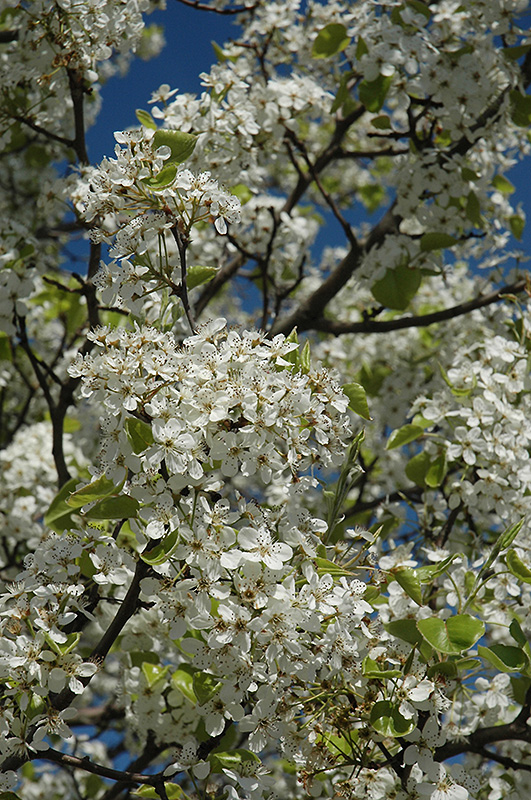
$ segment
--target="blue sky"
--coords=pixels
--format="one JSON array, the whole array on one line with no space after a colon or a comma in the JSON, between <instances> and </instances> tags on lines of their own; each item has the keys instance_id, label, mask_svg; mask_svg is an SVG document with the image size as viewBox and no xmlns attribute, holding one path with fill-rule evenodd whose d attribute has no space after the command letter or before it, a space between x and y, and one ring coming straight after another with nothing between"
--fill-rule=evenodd
<instances>
[{"instance_id":1,"label":"blue sky","mask_svg":"<svg viewBox=\"0 0 531 800\"><path fill-rule=\"evenodd\" d=\"M135 108L149 109L148 102L152 92L165 82L173 89L177 88L182 92L193 92L199 94L202 90L199 76L201 72L208 71L216 59L211 43L212 39L220 45L230 37L236 37L239 29L234 23L234 17L194 9L183 5L176 0L167 0L167 10L154 12L145 18L148 24L155 23L164 26L166 45L157 59L145 62L135 57L125 78L114 76L102 89L102 107L96 123L88 132L87 140L91 162L98 163L104 155L113 156L115 143L112 132L138 124L135 114Z\"/></svg>"},{"instance_id":2,"label":"blue sky","mask_svg":"<svg viewBox=\"0 0 531 800\"><path fill-rule=\"evenodd\" d=\"M165 29L166 46L157 58L147 62L135 58L126 77L113 77L102 89L102 107L96 123L88 132L87 141L91 163L98 163L104 155L113 156L115 143L113 132L137 124L135 108L149 109L148 103L152 91L167 82L173 89L177 88L182 92L201 93L200 73L209 69L216 59L211 43L213 39L220 45L230 37L237 37L238 31L233 16L196 10L175 0L167 0L167 10L156 11L147 17L147 22L161 24ZM529 219L521 243L513 242L531 255L531 158L516 166L508 175L516 188L512 204L522 203ZM333 228L332 238L340 233ZM374 220L383 212L377 212Z\"/></svg>"}]
</instances>

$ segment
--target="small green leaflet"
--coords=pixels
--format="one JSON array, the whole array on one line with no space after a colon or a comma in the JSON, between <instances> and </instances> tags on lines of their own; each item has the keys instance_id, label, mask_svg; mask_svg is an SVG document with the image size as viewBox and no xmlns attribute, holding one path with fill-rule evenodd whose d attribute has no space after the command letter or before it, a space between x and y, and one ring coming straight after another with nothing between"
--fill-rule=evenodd
<instances>
[{"instance_id":1,"label":"small green leaflet","mask_svg":"<svg viewBox=\"0 0 531 800\"><path fill-rule=\"evenodd\" d=\"M406 309L412 299L416 294L420 286L422 278L421 270L410 268L406 264L401 264L393 269L387 269L384 277L374 283L371 289L371 292L376 301L385 307L402 311Z\"/></svg>"},{"instance_id":2,"label":"small green leaflet","mask_svg":"<svg viewBox=\"0 0 531 800\"><path fill-rule=\"evenodd\" d=\"M139 502L134 498L127 495L122 495L114 497L105 498L89 509L84 516L85 518L95 520L128 519L136 516L139 506Z\"/></svg>"},{"instance_id":3,"label":"small green leaflet","mask_svg":"<svg viewBox=\"0 0 531 800\"><path fill-rule=\"evenodd\" d=\"M408 720L400 714L398 707L386 699L375 703L371 710L370 717L370 721L375 730L385 736L394 737L404 736L410 733L416 726L415 721Z\"/></svg>"},{"instance_id":4,"label":"small green leaflet","mask_svg":"<svg viewBox=\"0 0 531 800\"><path fill-rule=\"evenodd\" d=\"M458 240L454 237L446 233L432 232L428 232L423 235L420 240L420 248L421 252L429 252L450 247L456 244Z\"/></svg>"},{"instance_id":5,"label":"small green leaflet","mask_svg":"<svg viewBox=\"0 0 531 800\"><path fill-rule=\"evenodd\" d=\"M359 97L360 101L369 112L376 113L380 111L384 104L388 92L393 80L393 76L385 76L379 75L374 81L362 81L359 87Z\"/></svg>"},{"instance_id":6,"label":"small green leaflet","mask_svg":"<svg viewBox=\"0 0 531 800\"><path fill-rule=\"evenodd\" d=\"M211 698L215 696L220 689L222 685L215 677L207 673L201 672L196 672L193 676L193 686L194 692L200 705L203 705L208 702Z\"/></svg>"},{"instance_id":7,"label":"small green leaflet","mask_svg":"<svg viewBox=\"0 0 531 800\"><path fill-rule=\"evenodd\" d=\"M44 522L46 526L59 533L61 533L65 530L72 528L74 524L72 517L73 511L72 506L68 504L68 500L79 481L75 478L71 478L66 484L64 484L59 492L52 501L48 509L44 515Z\"/></svg>"},{"instance_id":8,"label":"small green leaflet","mask_svg":"<svg viewBox=\"0 0 531 800\"><path fill-rule=\"evenodd\" d=\"M154 443L151 426L147 423L135 417L128 417L125 422L125 428L127 436L135 454L141 453Z\"/></svg>"},{"instance_id":9,"label":"small green leaflet","mask_svg":"<svg viewBox=\"0 0 531 800\"><path fill-rule=\"evenodd\" d=\"M367 420L371 420L371 418L367 401L365 390L359 383L352 383L346 384L341 388L349 400L349 408L359 416Z\"/></svg>"},{"instance_id":10,"label":"small green leaflet","mask_svg":"<svg viewBox=\"0 0 531 800\"><path fill-rule=\"evenodd\" d=\"M511 119L518 127L528 127L531 123L531 96L523 94L517 90L512 90L509 95L511 103Z\"/></svg>"},{"instance_id":11,"label":"small green leaflet","mask_svg":"<svg viewBox=\"0 0 531 800\"><path fill-rule=\"evenodd\" d=\"M142 183L152 190L157 191L163 190L172 184L177 174L177 163L170 163L162 168L156 175L142 179Z\"/></svg>"},{"instance_id":12,"label":"small green leaflet","mask_svg":"<svg viewBox=\"0 0 531 800\"><path fill-rule=\"evenodd\" d=\"M313 58L327 58L337 54L343 50L349 45L351 40L347 33L345 26L339 23L331 23L320 31L313 44L312 51Z\"/></svg>"},{"instance_id":13,"label":"small green leaflet","mask_svg":"<svg viewBox=\"0 0 531 800\"><path fill-rule=\"evenodd\" d=\"M505 562L510 572L514 576L520 581L527 584L531 584L531 571L520 558L514 549L510 549L505 556Z\"/></svg>"},{"instance_id":14,"label":"small green leaflet","mask_svg":"<svg viewBox=\"0 0 531 800\"><path fill-rule=\"evenodd\" d=\"M402 675L402 671L398 669L381 669L379 663L367 656L363 659L362 666L362 674L365 678L372 679L380 679L382 680L395 677L399 677Z\"/></svg>"},{"instance_id":15,"label":"small green leaflet","mask_svg":"<svg viewBox=\"0 0 531 800\"><path fill-rule=\"evenodd\" d=\"M131 794L134 796L138 796L147 800L160 800L161 795L154 787L146 784L139 788L132 791ZM166 797L170 800L178 800L179 798L188 797L184 793L181 787L178 784L169 782L164 784L164 789Z\"/></svg>"},{"instance_id":16,"label":"small green leaflet","mask_svg":"<svg viewBox=\"0 0 531 800\"><path fill-rule=\"evenodd\" d=\"M141 559L146 563L152 565L160 565L166 562L170 557L176 548L179 542L179 530L175 529L160 540L161 541L149 550L145 551L140 554Z\"/></svg>"},{"instance_id":17,"label":"small green leaflet","mask_svg":"<svg viewBox=\"0 0 531 800\"><path fill-rule=\"evenodd\" d=\"M478 645L478 654L501 672L518 672L530 675L530 665L528 656L522 649L511 645L495 644L489 648Z\"/></svg>"},{"instance_id":18,"label":"small green leaflet","mask_svg":"<svg viewBox=\"0 0 531 800\"><path fill-rule=\"evenodd\" d=\"M210 754L208 760L210 761L212 773L222 773L224 769L229 769L239 773L241 772L242 766L245 762L261 763L259 758L254 752L239 748L231 751L215 752Z\"/></svg>"},{"instance_id":19,"label":"small green leaflet","mask_svg":"<svg viewBox=\"0 0 531 800\"><path fill-rule=\"evenodd\" d=\"M410 598L419 606L423 604L420 582L414 570L409 567L398 567L390 570L389 573L391 577L395 579Z\"/></svg>"},{"instance_id":20,"label":"small green leaflet","mask_svg":"<svg viewBox=\"0 0 531 800\"><path fill-rule=\"evenodd\" d=\"M525 218L517 214L513 215L509 218L509 224L512 234L519 242L522 238L523 233L525 226Z\"/></svg>"},{"instance_id":21,"label":"small green leaflet","mask_svg":"<svg viewBox=\"0 0 531 800\"><path fill-rule=\"evenodd\" d=\"M407 424L394 430L391 434L386 445L386 450L391 450L409 443L417 439L424 433L424 429L414 424Z\"/></svg>"},{"instance_id":22,"label":"small green leaflet","mask_svg":"<svg viewBox=\"0 0 531 800\"><path fill-rule=\"evenodd\" d=\"M211 266L203 266L195 265L188 268L186 276L186 283L189 290L208 282L213 279L218 270L218 268Z\"/></svg>"},{"instance_id":23,"label":"small green leaflet","mask_svg":"<svg viewBox=\"0 0 531 800\"><path fill-rule=\"evenodd\" d=\"M198 669L187 663L183 663L174 672L171 678L171 683L172 687L179 690L188 700L195 705L197 704L198 700L193 687L193 678Z\"/></svg>"},{"instance_id":24,"label":"small green leaflet","mask_svg":"<svg viewBox=\"0 0 531 800\"><path fill-rule=\"evenodd\" d=\"M141 109L136 109L135 113L137 118L141 125L149 129L157 130L157 125L148 111Z\"/></svg>"},{"instance_id":25,"label":"small green leaflet","mask_svg":"<svg viewBox=\"0 0 531 800\"><path fill-rule=\"evenodd\" d=\"M153 148L156 149L162 146L168 146L172 152L166 163L171 163L178 164L184 162L192 154L197 142L197 137L196 135L175 130L157 130L153 137Z\"/></svg>"},{"instance_id":26,"label":"small green leaflet","mask_svg":"<svg viewBox=\"0 0 531 800\"><path fill-rule=\"evenodd\" d=\"M103 475L89 484L72 493L66 502L70 507L75 509L80 508L90 503L112 494L116 494L120 491L121 487L116 487L114 483Z\"/></svg>"}]
</instances>

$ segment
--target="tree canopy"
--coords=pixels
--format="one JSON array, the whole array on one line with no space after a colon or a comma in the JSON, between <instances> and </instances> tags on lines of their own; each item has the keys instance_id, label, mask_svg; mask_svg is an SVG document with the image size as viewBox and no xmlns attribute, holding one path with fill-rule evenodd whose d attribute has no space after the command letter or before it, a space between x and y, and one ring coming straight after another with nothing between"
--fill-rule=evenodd
<instances>
[{"instance_id":1,"label":"tree canopy","mask_svg":"<svg viewBox=\"0 0 531 800\"><path fill-rule=\"evenodd\" d=\"M174 0L202 15L229 15L235 22L233 38L214 47L216 59L196 96L163 83L138 101L137 127L116 132L114 152L91 164L85 134L99 113L102 86L136 57L150 58L163 46L162 32L148 17L161 0L6 0L0 17L0 800L267 800L315 797L351 800L525 800L531 788L531 289L522 242L526 218L507 173L531 151L531 38L527 0Z\"/></svg>"}]
</instances>

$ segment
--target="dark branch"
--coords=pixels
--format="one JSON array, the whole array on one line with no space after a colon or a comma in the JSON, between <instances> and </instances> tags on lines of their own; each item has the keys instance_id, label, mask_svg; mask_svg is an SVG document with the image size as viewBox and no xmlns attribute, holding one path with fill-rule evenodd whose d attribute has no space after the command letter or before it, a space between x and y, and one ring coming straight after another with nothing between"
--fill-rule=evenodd
<instances>
[{"instance_id":1,"label":"dark branch","mask_svg":"<svg viewBox=\"0 0 531 800\"><path fill-rule=\"evenodd\" d=\"M204 3L201 3L200 0L176 0L186 6L194 8L198 10L212 12L223 15L234 15L252 11L260 6L260 2L257 2L250 6L243 6L231 9L227 8L221 9L216 8Z\"/></svg>"},{"instance_id":2,"label":"dark branch","mask_svg":"<svg viewBox=\"0 0 531 800\"><path fill-rule=\"evenodd\" d=\"M416 316L404 317L381 321L367 320L352 323L320 318L313 323L312 329L332 334L336 336L349 333L381 333L415 327L426 327L433 324L468 314L474 310L479 309L503 300L507 295L520 293L524 291L531 291L529 284L529 278L523 278L511 284L506 285L486 295L480 295L471 300L437 312Z\"/></svg>"}]
</instances>

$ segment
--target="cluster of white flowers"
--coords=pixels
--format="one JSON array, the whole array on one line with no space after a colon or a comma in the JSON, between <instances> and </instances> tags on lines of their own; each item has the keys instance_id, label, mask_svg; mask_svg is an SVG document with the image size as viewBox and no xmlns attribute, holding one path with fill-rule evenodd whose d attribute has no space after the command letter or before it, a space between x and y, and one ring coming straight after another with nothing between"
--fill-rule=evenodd
<instances>
[{"instance_id":1,"label":"cluster of white flowers","mask_svg":"<svg viewBox=\"0 0 531 800\"><path fill-rule=\"evenodd\" d=\"M200 485L217 464L223 477L256 476L266 483L282 481L313 481L305 472L319 466L340 465L350 430L346 410L349 401L326 370L292 371L288 355L298 346L281 335L270 341L257 332L239 332L228 329L224 318L206 324L179 347L171 334L147 327L128 329L101 329L89 334L101 352L76 359L69 370L71 376L83 378L82 394L107 410L102 469L112 470L112 478L118 483L126 477L127 470L155 472L162 467L167 472L170 487L177 492L185 485ZM149 440L143 449L134 448L123 422L131 415L149 425Z\"/></svg>"}]
</instances>

